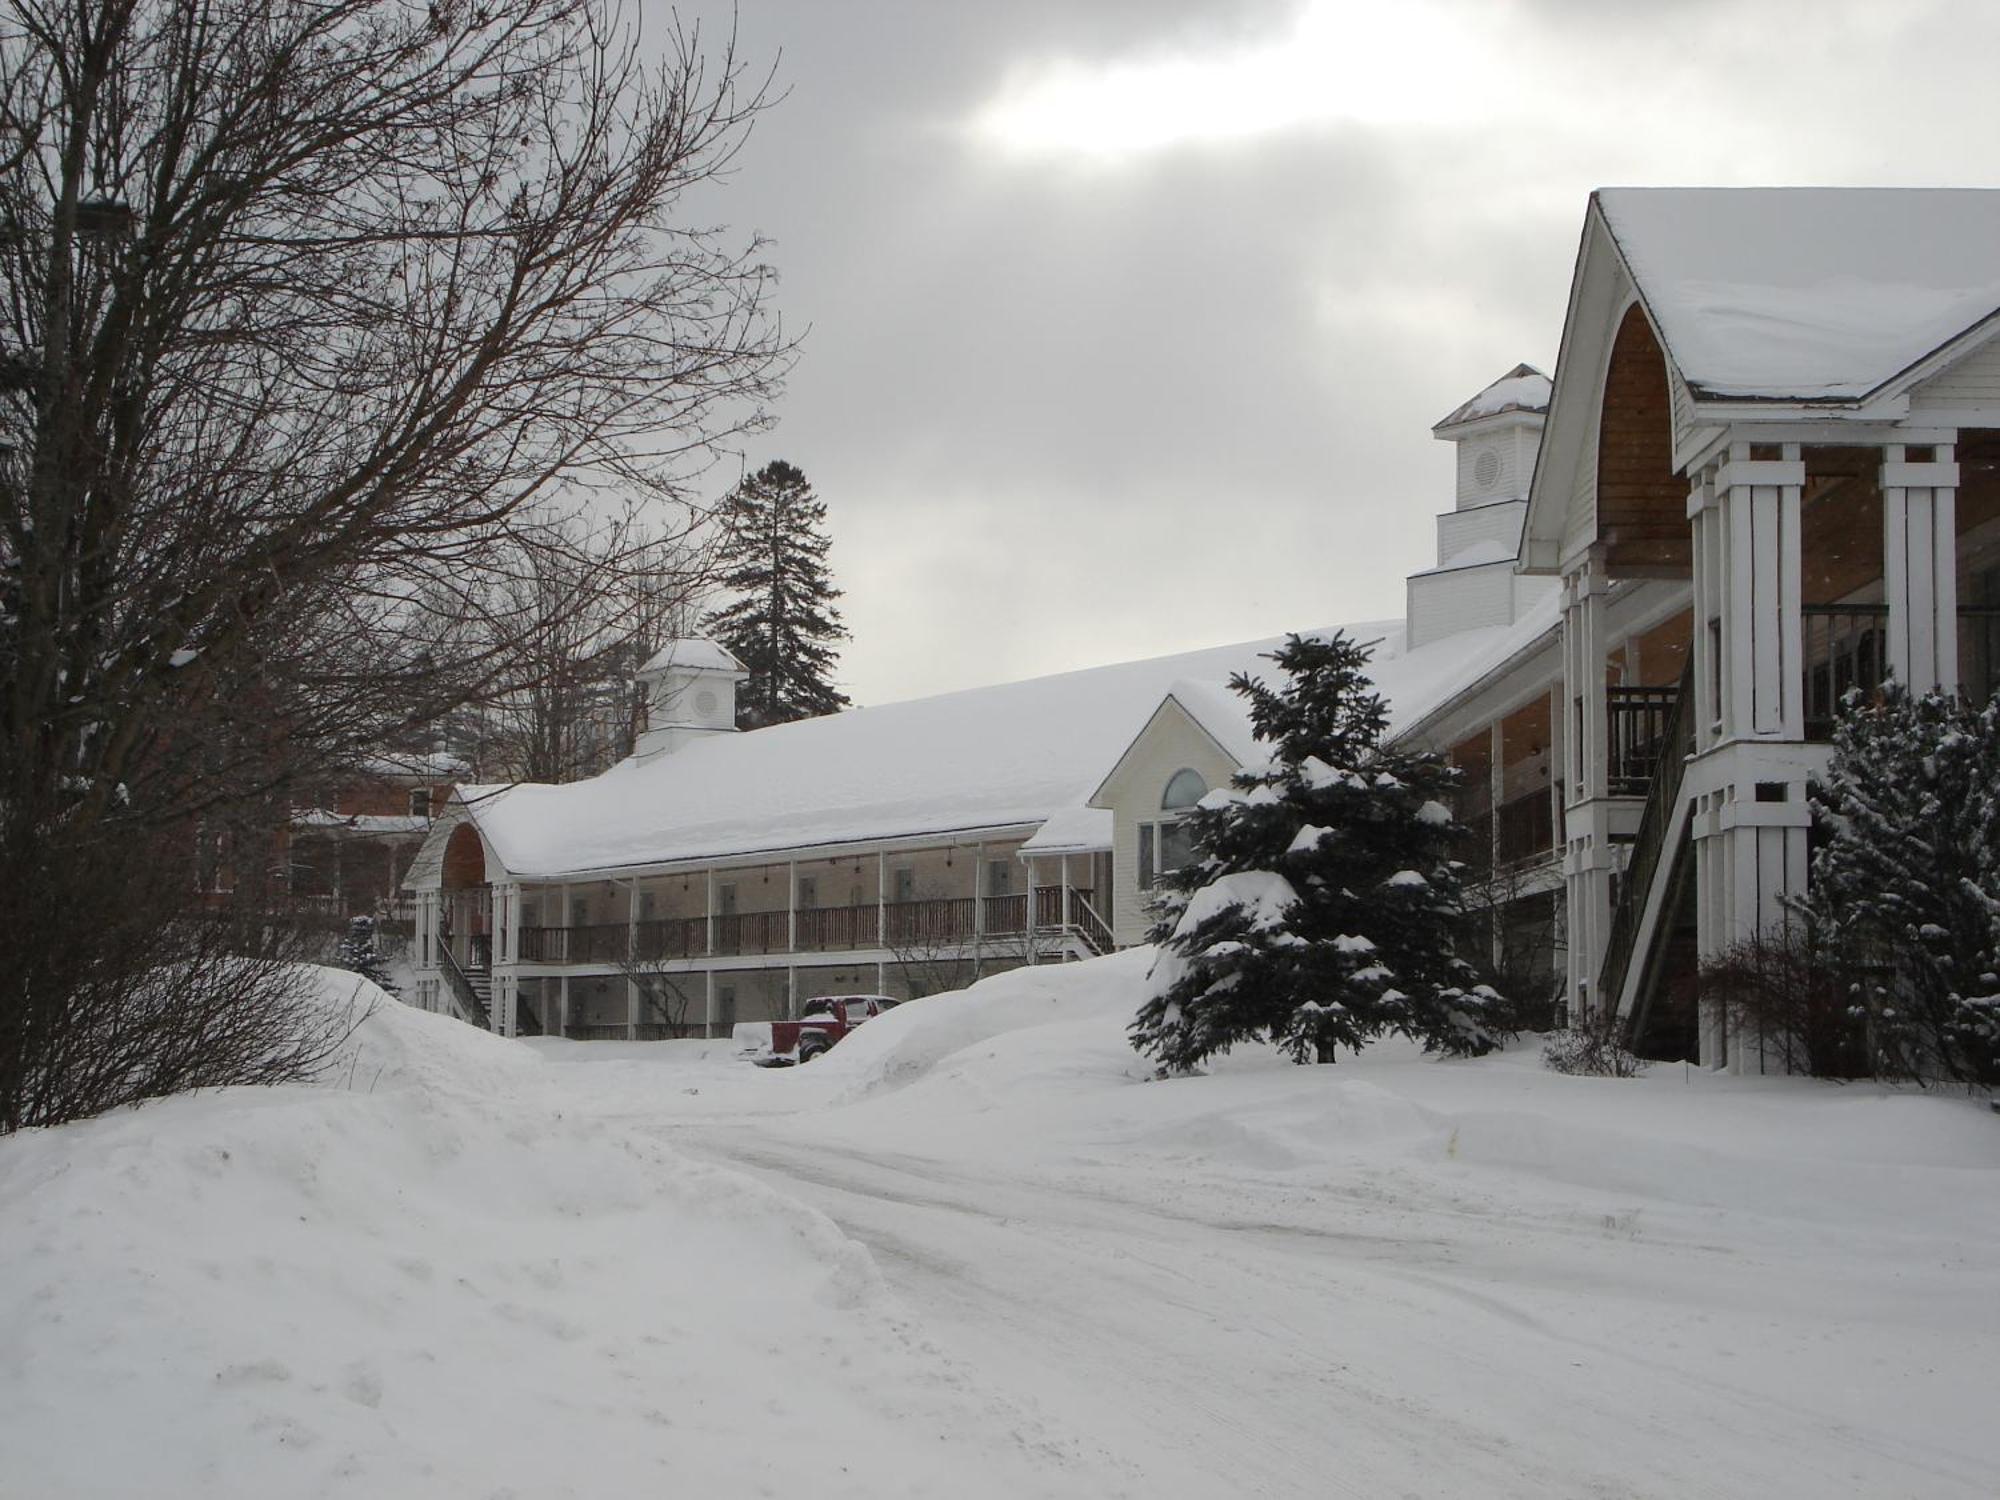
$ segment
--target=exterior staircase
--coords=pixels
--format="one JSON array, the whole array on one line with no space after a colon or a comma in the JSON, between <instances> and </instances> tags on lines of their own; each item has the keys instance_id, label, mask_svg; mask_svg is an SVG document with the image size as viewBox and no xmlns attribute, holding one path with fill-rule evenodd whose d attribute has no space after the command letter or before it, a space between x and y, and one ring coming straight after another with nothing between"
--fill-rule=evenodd
<instances>
[{"instance_id":1,"label":"exterior staircase","mask_svg":"<svg viewBox=\"0 0 2000 1500\"><path fill-rule=\"evenodd\" d=\"M1687 759L1694 752L1693 657L1691 652L1676 699L1665 720L1657 761L1614 914L1596 994L1600 1004L1611 1006L1625 1019L1627 1037L1635 1039L1645 1034L1651 1000L1659 974L1659 959L1688 873L1686 853L1688 809L1681 795Z\"/></svg>"},{"instance_id":2,"label":"exterior staircase","mask_svg":"<svg viewBox=\"0 0 2000 1500\"><path fill-rule=\"evenodd\" d=\"M441 962L441 972L463 1019L484 1029L491 1030L491 978L489 970L483 965L476 965L462 970L446 943L437 944Z\"/></svg>"}]
</instances>

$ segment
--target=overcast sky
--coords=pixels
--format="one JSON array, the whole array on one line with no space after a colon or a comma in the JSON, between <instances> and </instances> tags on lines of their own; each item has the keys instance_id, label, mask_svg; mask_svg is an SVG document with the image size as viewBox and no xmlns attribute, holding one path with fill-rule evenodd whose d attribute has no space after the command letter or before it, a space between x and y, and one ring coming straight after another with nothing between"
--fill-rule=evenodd
<instances>
[{"instance_id":1,"label":"overcast sky","mask_svg":"<svg viewBox=\"0 0 2000 1500\"><path fill-rule=\"evenodd\" d=\"M1518 360L1551 370L1588 190L1607 184L1994 184L2000 173L2000 5L1988 0L1394 0L739 0L740 46L789 92L760 122L722 204L730 224L770 236L787 328L807 333L774 430L748 447L749 466L781 457L803 468L830 509L834 568L847 593L843 684L859 703L878 702L1331 623L1401 615L1404 574L1433 560L1432 514L1450 505L1450 456L1429 425ZM727 6L699 0L681 14L727 17Z\"/></svg>"}]
</instances>

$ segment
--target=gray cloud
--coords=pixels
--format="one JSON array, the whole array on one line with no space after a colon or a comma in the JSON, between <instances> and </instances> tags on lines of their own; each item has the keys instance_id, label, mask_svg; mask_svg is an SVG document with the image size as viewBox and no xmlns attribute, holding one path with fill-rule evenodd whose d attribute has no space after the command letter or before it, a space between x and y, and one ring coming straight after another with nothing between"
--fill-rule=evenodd
<instances>
[{"instance_id":1,"label":"gray cloud","mask_svg":"<svg viewBox=\"0 0 2000 1500\"><path fill-rule=\"evenodd\" d=\"M999 153L965 127L1008 81L1055 59L1078 65L1220 52L1284 35L1298 7L1274 3L1031 3L972 7L899 0L763 0L740 13L745 53L773 56L790 97L761 122L720 210L732 224L773 236L787 324L812 327L775 431L745 457L798 462L829 504L853 639L844 666L854 696L870 702L1297 627L1400 613L1403 574L1429 561L1433 512L1449 503L1450 461L1428 425L1515 360L1553 361L1586 193L1603 182L1990 181L1997 108L1983 76L2000 20L1986 5L1682 2L1635 6L1520 0L1486 61L1491 107L1456 124L1312 125L1223 144L1167 148L1111 164Z\"/></svg>"}]
</instances>

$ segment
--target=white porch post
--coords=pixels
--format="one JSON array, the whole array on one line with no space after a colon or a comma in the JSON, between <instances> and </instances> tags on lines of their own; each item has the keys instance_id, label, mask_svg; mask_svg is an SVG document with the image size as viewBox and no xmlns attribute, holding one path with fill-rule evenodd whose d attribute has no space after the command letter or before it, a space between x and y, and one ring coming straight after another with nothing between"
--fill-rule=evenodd
<instances>
[{"instance_id":1,"label":"white porch post","mask_svg":"<svg viewBox=\"0 0 2000 1500\"><path fill-rule=\"evenodd\" d=\"M498 882L491 887L490 1021L493 1030L504 1036L517 1035L517 989L519 884L512 882Z\"/></svg>"},{"instance_id":2,"label":"white porch post","mask_svg":"<svg viewBox=\"0 0 2000 1500\"><path fill-rule=\"evenodd\" d=\"M1720 466L1697 482L1689 503L1695 527L1695 602L1703 655L1697 657L1698 690L1703 696L1695 792L1690 819L1696 857L1698 947L1704 960L1756 935L1781 930L1792 920L1786 898L1805 892L1810 814L1805 798L1811 758L1804 750L1801 499L1805 474L1799 444L1784 444L1777 459L1754 457L1751 445L1734 441ZM1699 1043L1702 1064L1742 1072L1765 1071L1768 1063L1762 1037L1730 1034L1726 1015L1707 1007L1700 1016Z\"/></svg>"},{"instance_id":3,"label":"white porch post","mask_svg":"<svg viewBox=\"0 0 2000 1500\"><path fill-rule=\"evenodd\" d=\"M878 894L877 905L878 927L877 994L886 994L886 937L887 882L886 851L878 851Z\"/></svg>"},{"instance_id":4,"label":"white porch post","mask_svg":"<svg viewBox=\"0 0 2000 1500\"><path fill-rule=\"evenodd\" d=\"M1905 445L1888 445L1881 473L1884 525L1884 579L1888 610L1888 665L1898 681L1915 695L1936 689L1953 690L1959 686L1955 502L1960 473L1952 445L1937 445L1930 460L1909 462Z\"/></svg>"},{"instance_id":5,"label":"white porch post","mask_svg":"<svg viewBox=\"0 0 2000 1500\"><path fill-rule=\"evenodd\" d=\"M982 975L985 946L985 894L984 890L986 861L984 842L975 844L972 866L973 918L973 978L976 983Z\"/></svg>"},{"instance_id":6,"label":"white porch post","mask_svg":"<svg viewBox=\"0 0 2000 1500\"><path fill-rule=\"evenodd\" d=\"M1024 926L1027 966L1034 966L1036 962L1035 928L1036 906L1036 863L1033 855L1023 857L1026 874L1026 886Z\"/></svg>"},{"instance_id":7,"label":"white porch post","mask_svg":"<svg viewBox=\"0 0 2000 1500\"><path fill-rule=\"evenodd\" d=\"M711 962L705 972L705 1015L704 1032L708 1037L713 1038L717 1024L715 982L715 973Z\"/></svg>"},{"instance_id":8,"label":"white porch post","mask_svg":"<svg viewBox=\"0 0 2000 1500\"><path fill-rule=\"evenodd\" d=\"M1606 587L1601 558L1594 549L1564 576L1562 587L1565 727L1563 751L1570 806L1565 810L1563 867L1568 925L1566 992L1569 1011L1577 1020L1593 1012L1600 1001L1595 990L1607 947L1611 915L1611 880L1620 865L1620 849L1610 841L1608 794L1608 705L1603 615Z\"/></svg>"},{"instance_id":9,"label":"white porch post","mask_svg":"<svg viewBox=\"0 0 2000 1500\"><path fill-rule=\"evenodd\" d=\"M795 954L798 949L798 861L794 858L788 862L788 907L787 952Z\"/></svg>"},{"instance_id":10,"label":"white porch post","mask_svg":"<svg viewBox=\"0 0 2000 1500\"><path fill-rule=\"evenodd\" d=\"M1489 806L1491 810L1489 821L1489 870L1498 873L1501 861L1501 812L1505 789L1504 761L1505 745L1502 719L1496 718L1489 730ZM1494 960L1498 960L1498 926L1496 922Z\"/></svg>"},{"instance_id":11,"label":"white porch post","mask_svg":"<svg viewBox=\"0 0 2000 1500\"><path fill-rule=\"evenodd\" d=\"M634 877L628 889L627 957L628 971L626 983L628 999L628 1015L627 1026L628 1040L637 1040L641 1004L639 983L628 968L637 958L637 930L641 906L640 881Z\"/></svg>"}]
</instances>

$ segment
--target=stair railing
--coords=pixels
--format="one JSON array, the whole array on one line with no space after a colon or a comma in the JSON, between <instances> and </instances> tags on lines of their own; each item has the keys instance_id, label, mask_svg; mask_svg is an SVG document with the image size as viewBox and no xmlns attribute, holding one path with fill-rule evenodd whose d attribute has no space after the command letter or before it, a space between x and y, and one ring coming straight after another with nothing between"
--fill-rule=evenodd
<instances>
[{"instance_id":1,"label":"stair railing","mask_svg":"<svg viewBox=\"0 0 2000 1500\"><path fill-rule=\"evenodd\" d=\"M488 1007L474 989L452 954L447 943L440 941L437 946L440 957L440 968L453 995L467 1019L487 1029L491 1030L491 1019Z\"/></svg>"},{"instance_id":2,"label":"stair railing","mask_svg":"<svg viewBox=\"0 0 2000 1500\"><path fill-rule=\"evenodd\" d=\"M1693 718L1688 705L1694 694L1693 677L1694 659L1691 651L1676 698L1666 716L1656 769L1646 793L1646 799L1609 934L1596 997L1599 1007L1618 1005L1631 965L1639 928L1683 784L1687 759L1694 752Z\"/></svg>"}]
</instances>

